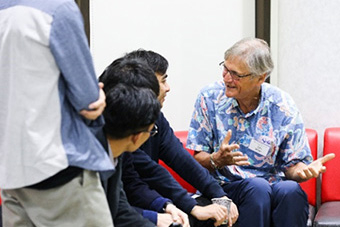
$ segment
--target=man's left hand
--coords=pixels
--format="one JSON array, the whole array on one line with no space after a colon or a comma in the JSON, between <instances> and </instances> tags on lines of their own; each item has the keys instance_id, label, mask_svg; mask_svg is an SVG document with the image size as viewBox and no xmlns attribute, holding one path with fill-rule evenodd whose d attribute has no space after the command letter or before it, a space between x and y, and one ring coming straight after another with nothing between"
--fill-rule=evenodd
<instances>
[{"instance_id":1,"label":"man's left hand","mask_svg":"<svg viewBox=\"0 0 340 227\"><path fill-rule=\"evenodd\" d=\"M326 170L326 166L325 168L324 163L333 159L334 157L335 159L335 154L333 153L329 154L328 154L312 162L312 163L297 171L298 176L304 181L309 180L309 179L318 177L320 174L325 172Z\"/></svg>"}]
</instances>

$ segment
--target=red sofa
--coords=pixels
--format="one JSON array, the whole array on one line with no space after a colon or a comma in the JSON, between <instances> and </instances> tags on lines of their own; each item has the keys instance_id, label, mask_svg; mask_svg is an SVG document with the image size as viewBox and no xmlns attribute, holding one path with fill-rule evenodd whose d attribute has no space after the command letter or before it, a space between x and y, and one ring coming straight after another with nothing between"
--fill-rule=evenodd
<instances>
[{"instance_id":1,"label":"red sofa","mask_svg":"<svg viewBox=\"0 0 340 227\"><path fill-rule=\"evenodd\" d=\"M188 193L195 193L196 191L196 189L182 178L174 171L161 160L159 160L159 164L160 164L168 170L172 175L179 183L182 187L188 191ZM175 131L175 134L179 140L180 140L184 147L185 149L188 131ZM192 156L194 153L194 151L189 149L186 149Z\"/></svg>"},{"instance_id":2,"label":"red sofa","mask_svg":"<svg viewBox=\"0 0 340 227\"><path fill-rule=\"evenodd\" d=\"M335 153L336 157L328 162L325 163L326 168L326 172L322 174L321 189L321 204L315 217L314 223L314 227L340 227L340 163L340 128L326 128L324 135L324 142L323 155L331 153Z\"/></svg>"}]
</instances>

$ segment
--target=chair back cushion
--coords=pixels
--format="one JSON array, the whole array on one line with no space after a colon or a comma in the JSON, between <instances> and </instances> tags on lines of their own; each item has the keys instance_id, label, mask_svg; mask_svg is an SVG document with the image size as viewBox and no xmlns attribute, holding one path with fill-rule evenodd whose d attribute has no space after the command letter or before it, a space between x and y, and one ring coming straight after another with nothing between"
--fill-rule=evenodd
<instances>
[{"instance_id":1,"label":"chair back cushion","mask_svg":"<svg viewBox=\"0 0 340 227\"><path fill-rule=\"evenodd\" d=\"M336 157L329 161L324 164L326 168L326 172L322 174L321 193L321 201L322 203L330 201L340 201L340 128L326 128L324 135L324 144L323 155L331 153L335 153Z\"/></svg>"},{"instance_id":2,"label":"chair back cushion","mask_svg":"<svg viewBox=\"0 0 340 227\"><path fill-rule=\"evenodd\" d=\"M186 181L182 178L174 171L161 160L159 160L159 164L160 164L167 169L170 173L177 181L180 185L190 193L195 193L196 191L196 189ZM183 145L183 146L185 149L188 131L176 131L174 132L176 136L179 140L180 140ZM189 149L186 149L192 156L194 153L194 151Z\"/></svg>"}]
</instances>

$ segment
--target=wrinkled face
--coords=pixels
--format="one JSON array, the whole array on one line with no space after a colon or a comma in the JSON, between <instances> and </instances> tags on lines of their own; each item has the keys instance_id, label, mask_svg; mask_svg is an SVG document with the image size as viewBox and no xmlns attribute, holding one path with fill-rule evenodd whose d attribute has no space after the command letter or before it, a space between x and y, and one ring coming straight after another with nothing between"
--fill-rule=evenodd
<instances>
[{"instance_id":1,"label":"wrinkled face","mask_svg":"<svg viewBox=\"0 0 340 227\"><path fill-rule=\"evenodd\" d=\"M223 80L225 84L226 88L226 96L235 98L237 100L249 99L258 94L262 83L261 77L255 77L251 76L241 77L247 75L251 75L246 65L242 62L240 58L235 57L235 58L228 59L224 61ZM234 75L240 75L238 77Z\"/></svg>"},{"instance_id":2,"label":"wrinkled face","mask_svg":"<svg viewBox=\"0 0 340 227\"><path fill-rule=\"evenodd\" d=\"M168 83L167 82L167 77L168 75L166 73L162 75L158 73L155 73L156 76L158 80L159 84L160 90L159 94L158 99L162 107L165 100L166 94L166 93L170 91L170 87Z\"/></svg>"}]
</instances>

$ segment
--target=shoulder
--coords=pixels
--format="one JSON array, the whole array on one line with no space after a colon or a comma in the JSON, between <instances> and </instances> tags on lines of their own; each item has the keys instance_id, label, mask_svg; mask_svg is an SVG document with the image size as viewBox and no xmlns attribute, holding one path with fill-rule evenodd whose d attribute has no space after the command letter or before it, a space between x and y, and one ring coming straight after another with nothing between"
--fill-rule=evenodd
<instances>
[{"instance_id":1,"label":"shoulder","mask_svg":"<svg viewBox=\"0 0 340 227\"><path fill-rule=\"evenodd\" d=\"M290 94L275 86L271 85L265 82L262 86L262 94L265 101L266 102L271 105L277 108L286 113L286 115L291 115L295 114L298 110L296 105L293 99Z\"/></svg>"},{"instance_id":2,"label":"shoulder","mask_svg":"<svg viewBox=\"0 0 340 227\"><path fill-rule=\"evenodd\" d=\"M199 102L203 100L204 98L205 102L211 102L216 103L214 102L219 102L221 99L226 98L225 93L225 86L223 82L224 81L217 81L215 82L210 84L206 86L201 89L197 98L198 103Z\"/></svg>"},{"instance_id":3,"label":"shoulder","mask_svg":"<svg viewBox=\"0 0 340 227\"><path fill-rule=\"evenodd\" d=\"M212 96L216 94L217 93L224 92L225 90L225 86L223 82L224 81L217 81L208 85L207 85L200 90L200 94L204 95L205 96Z\"/></svg>"}]
</instances>

